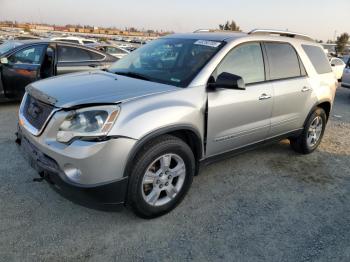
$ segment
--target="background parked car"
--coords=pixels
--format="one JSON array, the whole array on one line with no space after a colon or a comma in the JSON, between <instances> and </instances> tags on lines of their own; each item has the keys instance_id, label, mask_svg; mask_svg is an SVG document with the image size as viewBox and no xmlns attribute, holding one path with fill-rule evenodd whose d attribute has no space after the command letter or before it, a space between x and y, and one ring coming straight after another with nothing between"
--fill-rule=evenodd
<instances>
[{"instance_id":1,"label":"background parked car","mask_svg":"<svg viewBox=\"0 0 350 262\"><path fill-rule=\"evenodd\" d=\"M54 37L50 39L53 41L58 41L71 43L84 45L97 43L96 41L92 39L88 39L77 37L69 36L71 37Z\"/></svg>"},{"instance_id":2,"label":"background parked car","mask_svg":"<svg viewBox=\"0 0 350 262\"><path fill-rule=\"evenodd\" d=\"M348 60L350 59L350 55L345 55L341 58L347 65Z\"/></svg>"},{"instance_id":3,"label":"background parked car","mask_svg":"<svg viewBox=\"0 0 350 262\"><path fill-rule=\"evenodd\" d=\"M40 37L28 35L21 35L13 37L14 38L10 40L39 40L40 38Z\"/></svg>"},{"instance_id":4,"label":"background parked car","mask_svg":"<svg viewBox=\"0 0 350 262\"><path fill-rule=\"evenodd\" d=\"M344 69L346 65L342 59L336 58L334 57L330 59L330 61L332 69L336 76L339 81L342 78Z\"/></svg>"},{"instance_id":5,"label":"background parked car","mask_svg":"<svg viewBox=\"0 0 350 262\"><path fill-rule=\"evenodd\" d=\"M349 58L346 66L343 73L342 82L342 86L345 87L350 88L350 58Z\"/></svg>"},{"instance_id":6,"label":"background parked car","mask_svg":"<svg viewBox=\"0 0 350 262\"><path fill-rule=\"evenodd\" d=\"M88 46L104 52L109 54L119 59L125 56L131 52L127 50L114 45L109 44L105 44L96 43L87 45Z\"/></svg>"},{"instance_id":7,"label":"background parked car","mask_svg":"<svg viewBox=\"0 0 350 262\"><path fill-rule=\"evenodd\" d=\"M40 40L38 41L28 40L26 41L9 41L0 46L0 98L17 99L21 99L25 90L25 86L32 82L53 76L68 73L101 69L109 67L114 62L118 59L101 51L78 45L68 43Z\"/></svg>"}]
</instances>

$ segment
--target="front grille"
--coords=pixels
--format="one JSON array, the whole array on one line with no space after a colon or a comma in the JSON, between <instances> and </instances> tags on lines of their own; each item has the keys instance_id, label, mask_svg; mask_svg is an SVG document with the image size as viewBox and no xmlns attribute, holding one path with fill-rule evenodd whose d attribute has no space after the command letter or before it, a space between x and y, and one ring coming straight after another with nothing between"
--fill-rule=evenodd
<instances>
[{"instance_id":1,"label":"front grille","mask_svg":"<svg viewBox=\"0 0 350 262\"><path fill-rule=\"evenodd\" d=\"M41 130L46 121L52 112L54 108L54 106L44 103L29 95L27 95L23 110L23 115L28 122L35 128L38 130Z\"/></svg>"}]
</instances>

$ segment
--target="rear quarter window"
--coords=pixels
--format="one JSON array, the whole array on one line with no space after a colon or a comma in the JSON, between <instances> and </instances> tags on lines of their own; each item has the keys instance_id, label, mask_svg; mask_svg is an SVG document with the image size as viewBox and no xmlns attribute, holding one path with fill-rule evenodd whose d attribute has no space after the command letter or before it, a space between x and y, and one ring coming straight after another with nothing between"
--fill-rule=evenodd
<instances>
[{"instance_id":1,"label":"rear quarter window","mask_svg":"<svg viewBox=\"0 0 350 262\"><path fill-rule=\"evenodd\" d=\"M324 51L319 47L318 46L306 45L302 45L302 47L305 52L313 65L315 69L318 74L322 74L331 73L332 69Z\"/></svg>"},{"instance_id":2,"label":"rear quarter window","mask_svg":"<svg viewBox=\"0 0 350 262\"><path fill-rule=\"evenodd\" d=\"M104 59L104 55L85 49L71 46L59 45L58 48L58 61L61 62L81 62L95 60L100 60Z\"/></svg>"},{"instance_id":3,"label":"rear quarter window","mask_svg":"<svg viewBox=\"0 0 350 262\"><path fill-rule=\"evenodd\" d=\"M89 53L92 61L93 60L103 60L104 58L105 57L101 54L95 52L89 51Z\"/></svg>"}]
</instances>

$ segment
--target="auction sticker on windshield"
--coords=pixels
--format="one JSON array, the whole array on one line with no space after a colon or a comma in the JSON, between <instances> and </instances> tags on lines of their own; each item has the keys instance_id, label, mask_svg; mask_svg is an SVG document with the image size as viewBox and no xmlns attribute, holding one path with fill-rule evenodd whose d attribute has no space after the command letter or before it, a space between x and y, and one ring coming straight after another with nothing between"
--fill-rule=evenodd
<instances>
[{"instance_id":1,"label":"auction sticker on windshield","mask_svg":"<svg viewBox=\"0 0 350 262\"><path fill-rule=\"evenodd\" d=\"M198 40L193 44L198 45L207 46L216 48L222 43L220 42L212 41L202 40Z\"/></svg>"}]
</instances>

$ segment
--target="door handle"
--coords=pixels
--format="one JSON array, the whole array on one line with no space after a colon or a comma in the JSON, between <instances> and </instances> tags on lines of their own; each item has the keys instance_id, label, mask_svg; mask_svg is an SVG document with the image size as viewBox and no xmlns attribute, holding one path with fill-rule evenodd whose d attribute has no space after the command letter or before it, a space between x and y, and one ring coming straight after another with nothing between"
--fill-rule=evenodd
<instances>
[{"instance_id":1,"label":"door handle","mask_svg":"<svg viewBox=\"0 0 350 262\"><path fill-rule=\"evenodd\" d=\"M87 66L94 68L98 67L98 65L96 64L91 64Z\"/></svg>"},{"instance_id":2,"label":"door handle","mask_svg":"<svg viewBox=\"0 0 350 262\"><path fill-rule=\"evenodd\" d=\"M263 93L265 94L262 94L259 98L259 100L266 100L271 98L273 96Z\"/></svg>"},{"instance_id":3,"label":"door handle","mask_svg":"<svg viewBox=\"0 0 350 262\"><path fill-rule=\"evenodd\" d=\"M312 90L312 88L308 87L307 88L306 86L302 88L301 92L307 92Z\"/></svg>"}]
</instances>

